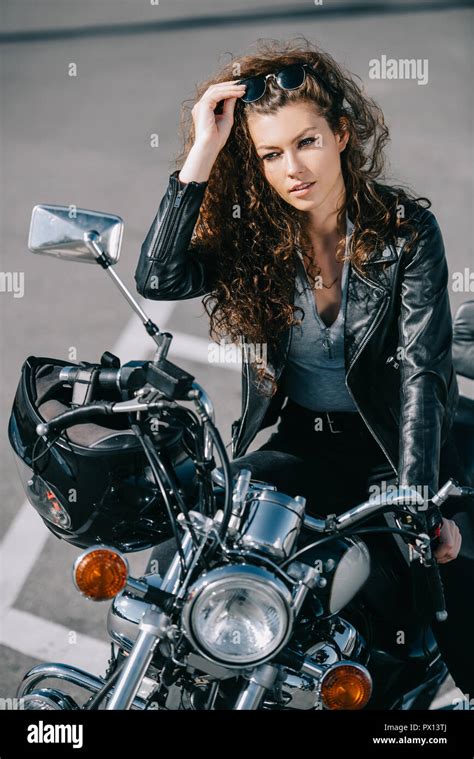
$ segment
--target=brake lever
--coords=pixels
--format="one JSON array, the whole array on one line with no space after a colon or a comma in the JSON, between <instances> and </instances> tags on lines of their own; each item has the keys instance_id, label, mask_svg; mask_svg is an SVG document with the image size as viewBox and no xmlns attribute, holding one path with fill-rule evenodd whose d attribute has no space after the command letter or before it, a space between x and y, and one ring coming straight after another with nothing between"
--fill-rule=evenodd
<instances>
[{"instance_id":1,"label":"brake lever","mask_svg":"<svg viewBox=\"0 0 474 759\"><path fill-rule=\"evenodd\" d=\"M425 570L427 582L433 604L436 620L440 622L446 621L448 614L446 606L443 583L441 577L438 563L432 551L431 542L427 550L427 554L422 560Z\"/></svg>"},{"instance_id":2,"label":"brake lever","mask_svg":"<svg viewBox=\"0 0 474 759\"><path fill-rule=\"evenodd\" d=\"M448 615L445 598L443 585L437 560L434 554L434 550L440 542L440 531L441 521L430 521L430 512L425 512L423 516L425 521L426 531L420 533L418 537L417 544L414 549L418 554L423 567L425 576L432 602L435 616L438 622L446 621ZM434 509L430 511L436 514L436 518L440 512L436 507L436 513Z\"/></svg>"}]
</instances>

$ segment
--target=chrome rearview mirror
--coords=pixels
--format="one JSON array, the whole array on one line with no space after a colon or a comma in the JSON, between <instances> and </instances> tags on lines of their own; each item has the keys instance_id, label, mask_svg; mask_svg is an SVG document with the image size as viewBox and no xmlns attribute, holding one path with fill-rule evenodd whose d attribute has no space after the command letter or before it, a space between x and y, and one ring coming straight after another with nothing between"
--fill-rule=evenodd
<instances>
[{"instance_id":1,"label":"chrome rearview mirror","mask_svg":"<svg viewBox=\"0 0 474 759\"><path fill-rule=\"evenodd\" d=\"M115 215L80 209L71 206L43 205L34 206L32 213L28 242L28 247L31 252L53 256L67 260L72 260L93 263L97 263L97 257L87 240L87 236L92 234L109 260L109 264L115 264L119 258L123 232L123 222L121 218Z\"/></svg>"},{"instance_id":2,"label":"chrome rearview mirror","mask_svg":"<svg viewBox=\"0 0 474 759\"><path fill-rule=\"evenodd\" d=\"M98 264L105 270L123 296L141 320L147 332L158 346L155 355L155 362L166 359L172 337L170 333L160 331L156 324L151 320L112 267L119 259L124 224L119 216L65 206L40 204L33 207L28 242L28 248L31 252L53 256L67 260L72 260Z\"/></svg>"}]
</instances>

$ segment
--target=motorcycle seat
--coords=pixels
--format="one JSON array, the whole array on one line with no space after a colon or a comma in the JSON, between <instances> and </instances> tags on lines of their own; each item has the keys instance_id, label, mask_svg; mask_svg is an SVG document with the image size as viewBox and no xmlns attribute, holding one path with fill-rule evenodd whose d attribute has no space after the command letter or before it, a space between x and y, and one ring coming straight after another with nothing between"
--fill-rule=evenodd
<instances>
[{"instance_id":1,"label":"motorcycle seat","mask_svg":"<svg viewBox=\"0 0 474 759\"><path fill-rule=\"evenodd\" d=\"M457 374L470 379L474 379L474 299L463 303L458 309L455 315L453 326L453 344L452 348L453 362Z\"/></svg>"},{"instance_id":2,"label":"motorcycle seat","mask_svg":"<svg viewBox=\"0 0 474 759\"><path fill-rule=\"evenodd\" d=\"M378 617L374 622L374 643L376 648L384 651L402 661L411 662L418 660L434 659L439 653L438 645L430 623L426 621L419 624L404 624L403 629L405 640L401 642L399 636L402 628L400 622L388 623Z\"/></svg>"},{"instance_id":3,"label":"motorcycle seat","mask_svg":"<svg viewBox=\"0 0 474 759\"><path fill-rule=\"evenodd\" d=\"M418 628L413 638L408 641L404 649L405 656L410 659L426 658L426 655L433 656L438 652L438 646L431 625L427 624Z\"/></svg>"}]
</instances>

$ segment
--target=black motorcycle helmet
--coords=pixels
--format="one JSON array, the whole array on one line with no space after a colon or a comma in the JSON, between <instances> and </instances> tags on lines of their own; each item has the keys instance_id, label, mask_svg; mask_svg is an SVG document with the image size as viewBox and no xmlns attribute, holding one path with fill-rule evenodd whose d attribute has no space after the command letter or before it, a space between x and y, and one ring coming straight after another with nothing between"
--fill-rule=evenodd
<instances>
[{"instance_id":1,"label":"black motorcycle helmet","mask_svg":"<svg viewBox=\"0 0 474 759\"><path fill-rule=\"evenodd\" d=\"M26 496L55 535L78 547L87 547L100 543L113 546L124 552L143 550L153 546L172 535L167 510L140 443L128 426L127 414L118 414L76 425L46 441L35 433L37 424L51 419L70 408L72 387L59 379L59 373L64 366L84 366L55 359L30 356L24 362L9 421L8 434ZM178 475L184 472L184 479L189 481L194 474L191 460L182 445L182 428L171 425L164 431L160 431L160 449L164 448ZM127 398L121 390L101 391L100 400L119 401Z\"/></svg>"}]
</instances>

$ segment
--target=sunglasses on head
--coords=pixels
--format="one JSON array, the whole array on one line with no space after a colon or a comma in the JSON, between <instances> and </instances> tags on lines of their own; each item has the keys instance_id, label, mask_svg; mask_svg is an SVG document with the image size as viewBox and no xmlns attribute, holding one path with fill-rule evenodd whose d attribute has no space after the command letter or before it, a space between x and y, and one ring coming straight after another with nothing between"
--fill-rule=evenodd
<instances>
[{"instance_id":1,"label":"sunglasses on head","mask_svg":"<svg viewBox=\"0 0 474 759\"><path fill-rule=\"evenodd\" d=\"M333 87L317 72L308 64L297 64L288 65L275 73L270 73L266 75L258 75L239 80L238 83L246 85L246 93L239 99L247 103L255 102L260 99L265 93L268 79L272 76L283 90L292 90L300 88L305 82L307 72L311 75L334 97L341 101L341 94Z\"/></svg>"}]
</instances>

